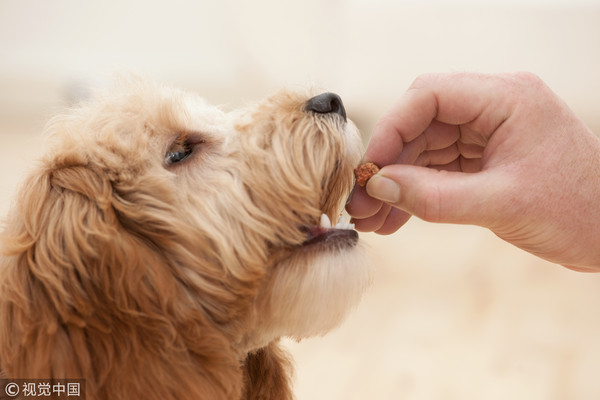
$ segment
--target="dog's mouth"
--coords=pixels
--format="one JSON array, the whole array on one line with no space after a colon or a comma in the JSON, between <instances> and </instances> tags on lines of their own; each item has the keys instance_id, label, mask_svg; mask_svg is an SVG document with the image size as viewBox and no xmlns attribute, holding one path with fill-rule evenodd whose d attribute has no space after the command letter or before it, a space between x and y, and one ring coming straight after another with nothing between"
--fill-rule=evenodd
<instances>
[{"instance_id":1,"label":"dog's mouth","mask_svg":"<svg viewBox=\"0 0 600 400\"><path fill-rule=\"evenodd\" d=\"M339 220L333 227L329 217L323 213L320 218L319 224L307 227L306 230L307 238L302 244L303 247L322 246L341 249L355 246L358 241L358 233L354 229L354 225L347 222L344 216L340 216Z\"/></svg>"}]
</instances>

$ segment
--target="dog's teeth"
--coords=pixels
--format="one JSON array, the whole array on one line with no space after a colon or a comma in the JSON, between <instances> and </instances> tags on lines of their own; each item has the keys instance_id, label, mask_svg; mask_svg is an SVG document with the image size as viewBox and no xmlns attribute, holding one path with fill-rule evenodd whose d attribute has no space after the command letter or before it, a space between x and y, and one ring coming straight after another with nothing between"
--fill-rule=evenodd
<instances>
[{"instance_id":1,"label":"dog's teeth","mask_svg":"<svg viewBox=\"0 0 600 400\"><path fill-rule=\"evenodd\" d=\"M329 229L333 228L335 229L354 230L354 224L352 224L348 223L346 218L344 216L340 216L339 220L335 226L332 226L332 225L331 221L327 215L323 213L321 216L320 221L320 226L324 228Z\"/></svg>"},{"instance_id":2,"label":"dog's teeth","mask_svg":"<svg viewBox=\"0 0 600 400\"><path fill-rule=\"evenodd\" d=\"M341 215L339 220L337 224L335 226L336 229L353 230L354 230L355 225L353 224L348 223L348 222L345 216Z\"/></svg>"},{"instance_id":3,"label":"dog's teeth","mask_svg":"<svg viewBox=\"0 0 600 400\"><path fill-rule=\"evenodd\" d=\"M323 213L321 216L320 222L320 226L326 228L330 228L332 227L331 222L329 218L326 214Z\"/></svg>"},{"instance_id":4,"label":"dog's teeth","mask_svg":"<svg viewBox=\"0 0 600 400\"><path fill-rule=\"evenodd\" d=\"M339 229L350 230L354 230L355 225L353 224L345 224L343 225L337 226L335 227Z\"/></svg>"}]
</instances>

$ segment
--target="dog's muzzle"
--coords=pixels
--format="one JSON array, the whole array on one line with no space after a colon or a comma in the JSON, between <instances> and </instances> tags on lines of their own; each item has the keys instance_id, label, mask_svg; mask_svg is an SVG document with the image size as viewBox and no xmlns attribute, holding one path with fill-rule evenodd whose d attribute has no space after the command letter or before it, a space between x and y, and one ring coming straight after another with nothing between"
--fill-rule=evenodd
<instances>
[{"instance_id":1,"label":"dog's muzzle","mask_svg":"<svg viewBox=\"0 0 600 400\"><path fill-rule=\"evenodd\" d=\"M340 216L340 220L333 226L327 214L323 213L320 218L319 224L307 227L305 229L307 237L302 246L314 248L316 246L327 248L334 247L340 249L354 247L358 240L358 234L354 229L354 225L346 222L344 218ZM304 111L324 115L334 115L342 118L345 124L347 121L346 111L339 95L330 92L326 92L318 95L307 100L304 107Z\"/></svg>"}]
</instances>

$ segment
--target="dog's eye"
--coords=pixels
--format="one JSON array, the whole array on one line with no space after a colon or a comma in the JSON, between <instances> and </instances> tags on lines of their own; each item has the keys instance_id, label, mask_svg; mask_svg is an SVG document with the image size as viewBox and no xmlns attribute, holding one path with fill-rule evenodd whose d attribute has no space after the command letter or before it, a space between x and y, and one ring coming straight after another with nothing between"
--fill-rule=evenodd
<instances>
[{"instance_id":1,"label":"dog's eye","mask_svg":"<svg viewBox=\"0 0 600 400\"><path fill-rule=\"evenodd\" d=\"M187 158L191 155L193 150L193 146L186 142L182 142L184 143L177 144L167 152L166 156L165 161L167 165L172 165L180 162Z\"/></svg>"},{"instance_id":2,"label":"dog's eye","mask_svg":"<svg viewBox=\"0 0 600 400\"><path fill-rule=\"evenodd\" d=\"M165 155L164 164L168 167L180 163L189 158L195 153L199 151L205 143L205 138L201 133L195 132L183 132L176 137L174 142L172 142Z\"/></svg>"}]
</instances>

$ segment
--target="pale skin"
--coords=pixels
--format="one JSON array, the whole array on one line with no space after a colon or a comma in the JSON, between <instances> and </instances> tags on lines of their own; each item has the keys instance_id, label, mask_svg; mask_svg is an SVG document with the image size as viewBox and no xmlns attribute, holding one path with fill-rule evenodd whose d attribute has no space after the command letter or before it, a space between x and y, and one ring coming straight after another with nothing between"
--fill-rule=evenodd
<instances>
[{"instance_id":1,"label":"pale skin","mask_svg":"<svg viewBox=\"0 0 600 400\"><path fill-rule=\"evenodd\" d=\"M395 232L413 215L426 221L477 225L488 228L503 240L544 259L579 271L600 272L600 140L543 81L534 75L526 73L484 75L483 74L432 74L419 77L398 102L376 125L363 160L371 161L383 168L363 187L356 186L347 208L357 230L388 234Z\"/></svg>"}]
</instances>

